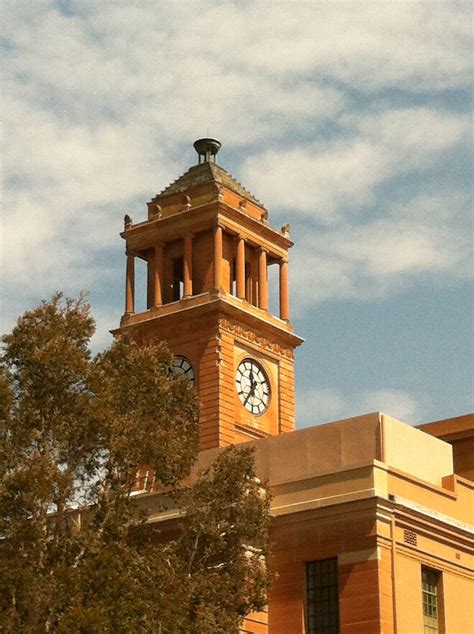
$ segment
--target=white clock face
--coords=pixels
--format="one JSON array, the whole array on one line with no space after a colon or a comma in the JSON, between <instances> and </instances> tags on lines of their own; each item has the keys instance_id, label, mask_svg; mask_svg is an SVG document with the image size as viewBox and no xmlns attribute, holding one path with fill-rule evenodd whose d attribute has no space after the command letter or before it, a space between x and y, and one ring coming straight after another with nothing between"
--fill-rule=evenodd
<instances>
[{"instance_id":1,"label":"white clock face","mask_svg":"<svg viewBox=\"0 0 474 634\"><path fill-rule=\"evenodd\" d=\"M237 369L236 378L236 387L240 400L245 408L251 413L256 416L263 414L268 407L271 393L269 380L262 366L256 361L250 358L247 358L241 361Z\"/></svg>"},{"instance_id":2,"label":"white clock face","mask_svg":"<svg viewBox=\"0 0 474 634\"><path fill-rule=\"evenodd\" d=\"M187 358L183 356L178 355L174 357L174 358L172 363L170 367L171 372L183 375L190 380L193 385L195 380L194 370L191 363Z\"/></svg>"}]
</instances>

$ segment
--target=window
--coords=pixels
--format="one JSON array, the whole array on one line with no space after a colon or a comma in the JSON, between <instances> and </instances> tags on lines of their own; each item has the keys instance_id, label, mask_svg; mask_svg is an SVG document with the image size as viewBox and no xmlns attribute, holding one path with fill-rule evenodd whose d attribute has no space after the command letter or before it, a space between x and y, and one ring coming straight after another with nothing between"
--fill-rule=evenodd
<instances>
[{"instance_id":1,"label":"window","mask_svg":"<svg viewBox=\"0 0 474 634\"><path fill-rule=\"evenodd\" d=\"M441 632L440 628L441 594L440 590L441 586L441 572L426 567L422 567L422 598L423 610L424 634L437 634Z\"/></svg>"},{"instance_id":2,"label":"window","mask_svg":"<svg viewBox=\"0 0 474 634\"><path fill-rule=\"evenodd\" d=\"M306 563L306 570L307 592L307 634L339 634L339 595L338 572L338 562L337 558L332 558Z\"/></svg>"}]
</instances>

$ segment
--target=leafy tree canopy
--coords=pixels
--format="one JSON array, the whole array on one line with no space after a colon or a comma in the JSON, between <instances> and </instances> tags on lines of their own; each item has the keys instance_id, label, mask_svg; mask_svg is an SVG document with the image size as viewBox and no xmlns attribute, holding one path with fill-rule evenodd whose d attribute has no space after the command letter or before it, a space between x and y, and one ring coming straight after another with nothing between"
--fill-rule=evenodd
<instances>
[{"instance_id":1,"label":"leafy tree canopy","mask_svg":"<svg viewBox=\"0 0 474 634\"><path fill-rule=\"evenodd\" d=\"M84 298L66 300L60 294L22 316L10 335L5 335L0 384L0 630L7 632L80 632L235 633L242 616L265 606L269 577L265 563L267 553L269 497L255 475L252 452L244 447L223 450L210 468L191 480L187 478L198 454L198 399L185 377L170 374L171 355L163 344L140 345L119 338L104 352L92 359L88 346L95 327ZM164 506L180 509L179 517L170 522L147 523L146 501L159 499ZM139 465L147 465L154 474L154 490L159 492L140 498L132 495Z\"/></svg>"}]
</instances>

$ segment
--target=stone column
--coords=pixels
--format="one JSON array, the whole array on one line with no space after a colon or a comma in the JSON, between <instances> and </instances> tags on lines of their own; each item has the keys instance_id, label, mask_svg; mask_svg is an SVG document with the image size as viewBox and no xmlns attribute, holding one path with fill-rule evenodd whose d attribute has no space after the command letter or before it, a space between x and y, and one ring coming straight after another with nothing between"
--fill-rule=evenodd
<instances>
[{"instance_id":1,"label":"stone column","mask_svg":"<svg viewBox=\"0 0 474 634\"><path fill-rule=\"evenodd\" d=\"M280 262L279 274L280 296L280 319L287 321L289 320L289 303L288 280L288 260L282 259Z\"/></svg>"},{"instance_id":2,"label":"stone column","mask_svg":"<svg viewBox=\"0 0 474 634\"><path fill-rule=\"evenodd\" d=\"M125 314L134 314L135 289L135 256L131 252L127 251L126 280L125 305Z\"/></svg>"},{"instance_id":3,"label":"stone column","mask_svg":"<svg viewBox=\"0 0 474 634\"><path fill-rule=\"evenodd\" d=\"M237 240L237 246L236 269L236 293L237 297L241 299L245 299L245 243L244 239L239 236Z\"/></svg>"},{"instance_id":4,"label":"stone column","mask_svg":"<svg viewBox=\"0 0 474 634\"><path fill-rule=\"evenodd\" d=\"M184 297L192 296L193 292L192 278L193 274L193 260L192 262L193 256L192 245L193 235L189 233L185 235L184 240L184 247L183 270L184 293Z\"/></svg>"},{"instance_id":5,"label":"stone column","mask_svg":"<svg viewBox=\"0 0 474 634\"><path fill-rule=\"evenodd\" d=\"M268 294L267 271L267 255L265 250L261 247L259 254L259 269L258 280L259 296L258 300L259 308L264 310L268 310Z\"/></svg>"},{"instance_id":6,"label":"stone column","mask_svg":"<svg viewBox=\"0 0 474 634\"><path fill-rule=\"evenodd\" d=\"M217 290L221 290L222 280L222 268L223 246L223 233L221 225L216 225L214 231L214 288Z\"/></svg>"},{"instance_id":7,"label":"stone column","mask_svg":"<svg viewBox=\"0 0 474 634\"><path fill-rule=\"evenodd\" d=\"M154 307L158 307L162 305L162 295L163 273L163 243L155 243L154 260L154 296L153 303Z\"/></svg>"}]
</instances>

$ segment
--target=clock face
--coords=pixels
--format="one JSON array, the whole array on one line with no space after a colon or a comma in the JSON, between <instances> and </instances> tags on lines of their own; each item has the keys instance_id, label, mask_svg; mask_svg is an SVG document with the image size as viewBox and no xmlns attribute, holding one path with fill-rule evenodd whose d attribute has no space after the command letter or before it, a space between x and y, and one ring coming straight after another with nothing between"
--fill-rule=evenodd
<instances>
[{"instance_id":1,"label":"clock face","mask_svg":"<svg viewBox=\"0 0 474 634\"><path fill-rule=\"evenodd\" d=\"M170 371L176 374L184 375L194 385L195 378L194 374L194 370L191 363L187 358L183 356L178 355L174 357L174 358L172 363L170 367Z\"/></svg>"},{"instance_id":2,"label":"clock face","mask_svg":"<svg viewBox=\"0 0 474 634\"><path fill-rule=\"evenodd\" d=\"M245 408L251 413L256 416L263 414L268 407L271 393L269 380L262 366L256 361L250 358L247 358L241 361L237 369L236 378L236 387L240 400Z\"/></svg>"}]
</instances>

